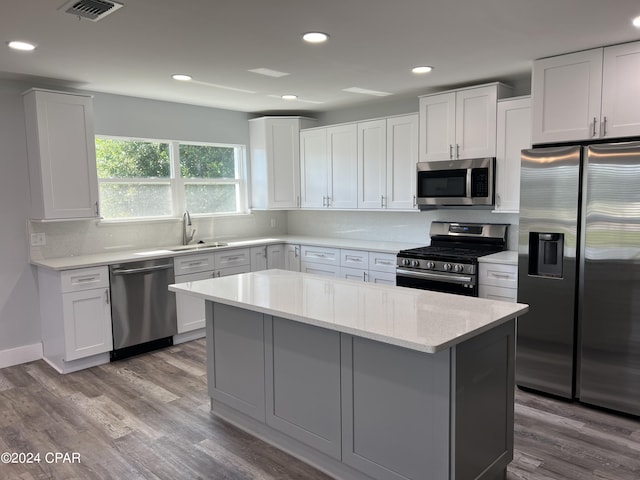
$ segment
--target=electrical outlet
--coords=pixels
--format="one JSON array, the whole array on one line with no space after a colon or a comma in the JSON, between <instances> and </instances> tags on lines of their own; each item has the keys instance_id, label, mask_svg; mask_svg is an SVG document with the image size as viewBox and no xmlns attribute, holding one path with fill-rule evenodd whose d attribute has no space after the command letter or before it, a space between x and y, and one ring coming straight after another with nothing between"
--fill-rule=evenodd
<instances>
[{"instance_id":1,"label":"electrical outlet","mask_svg":"<svg viewBox=\"0 0 640 480\"><path fill-rule=\"evenodd\" d=\"M45 233L32 233L31 236L31 246L42 246L46 245L46 238Z\"/></svg>"}]
</instances>

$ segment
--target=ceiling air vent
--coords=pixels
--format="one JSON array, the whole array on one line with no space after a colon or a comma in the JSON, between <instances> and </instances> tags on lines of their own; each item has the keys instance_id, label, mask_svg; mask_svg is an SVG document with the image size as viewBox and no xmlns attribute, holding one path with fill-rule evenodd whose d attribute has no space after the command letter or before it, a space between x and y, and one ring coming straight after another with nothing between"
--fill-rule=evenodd
<instances>
[{"instance_id":1,"label":"ceiling air vent","mask_svg":"<svg viewBox=\"0 0 640 480\"><path fill-rule=\"evenodd\" d=\"M73 15L88 19L95 22L110 14L123 6L123 4L107 0L72 0L61 7L65 12Z\"/></svg>"}]
</instances>

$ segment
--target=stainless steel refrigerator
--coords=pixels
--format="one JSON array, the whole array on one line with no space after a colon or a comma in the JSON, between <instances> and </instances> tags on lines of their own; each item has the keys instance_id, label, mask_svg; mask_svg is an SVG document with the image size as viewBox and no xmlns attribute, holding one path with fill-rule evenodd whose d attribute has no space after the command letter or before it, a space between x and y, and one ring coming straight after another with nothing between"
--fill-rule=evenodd
<instances>
[{"instance_id":1,"label":"stainless steel refrigerator","mask_svg":"<svg viewBox=\"0 0 640 480\"><path fill-rule=\"evenodd\" d=\"M522 150L519 240L519 271L518 302L530 304L529 313L518 320L517 340L516 383L521 386L640 416L640 142L557 147Z\"/></svg>"}]
</instances>

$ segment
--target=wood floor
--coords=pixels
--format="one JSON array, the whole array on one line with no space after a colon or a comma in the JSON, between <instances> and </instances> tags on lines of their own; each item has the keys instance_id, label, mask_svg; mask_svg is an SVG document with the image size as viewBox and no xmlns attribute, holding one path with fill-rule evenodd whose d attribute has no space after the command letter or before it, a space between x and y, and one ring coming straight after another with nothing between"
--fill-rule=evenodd
<instances>
[{"instance_id":1,"label":"wood floor","mask_svg":"<svg viewBox=\"0 0 640 480\"><path fill-rule=\"evenodd\" d=\"M330 477L210 415L206 390L205 341L198 340L145 355L67 375L59 375L42 360L0 370L0 452L41 454L39 463L0 463L0 480L65 479L207 479L322 480ZM640 420L524 392L516 391L515 459L509 467L507 480L587 480L640 480Z\"/></svg>"}]
</instances>

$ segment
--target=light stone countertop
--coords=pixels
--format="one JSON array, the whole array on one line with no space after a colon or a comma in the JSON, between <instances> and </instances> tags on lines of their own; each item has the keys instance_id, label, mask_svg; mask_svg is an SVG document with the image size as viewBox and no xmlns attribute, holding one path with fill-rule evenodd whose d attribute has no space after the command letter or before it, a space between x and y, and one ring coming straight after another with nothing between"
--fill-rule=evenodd
<instances>
[{"instance_id":1,"label":"light stone countertop","mask_svg":"<svg viewBox=\"0 0 640 480\"><path fill-rule=\"evenodd\" d=\"M508 250L493 254L482 256L478 258L478 262L483 263L491 263L518 266L518 252L514 250Z\"/></svg>"},{"instance_id":2,"label":"light stone countertop","mask_svg":"<svg viewBox=\"0 0 640 480\"><path fill-rule=\"evenodd\" d=\"M32 259L30 264L55 270L64 270L99 266L150 259L172 257L193 254L214 252L240 248L282 243L319 246L338 248L381 252L394 254L401 250L423 246L423 244L396 242L373 241L324 237L286 235L275 237L262 237L242 239L220 239L229 245L224 247L204 248L193 250L174 251L170 249L182 247L180 245L143 248L132 250L112 252L106 252L83 255L45 259Z\"/></svg>"},{"instance_id":3,"label":"light stone countertop","mask_svg":"<svg viewBox=\"0 0 640 480\"><path fill-rule=\"evenodd\" d=\"M489 330L528 311L527 305L393 286L374 284L281 270L262 271L170 285L171 291L304 323L427 353L437 353Z\"/></svg>"}]
</instances>

